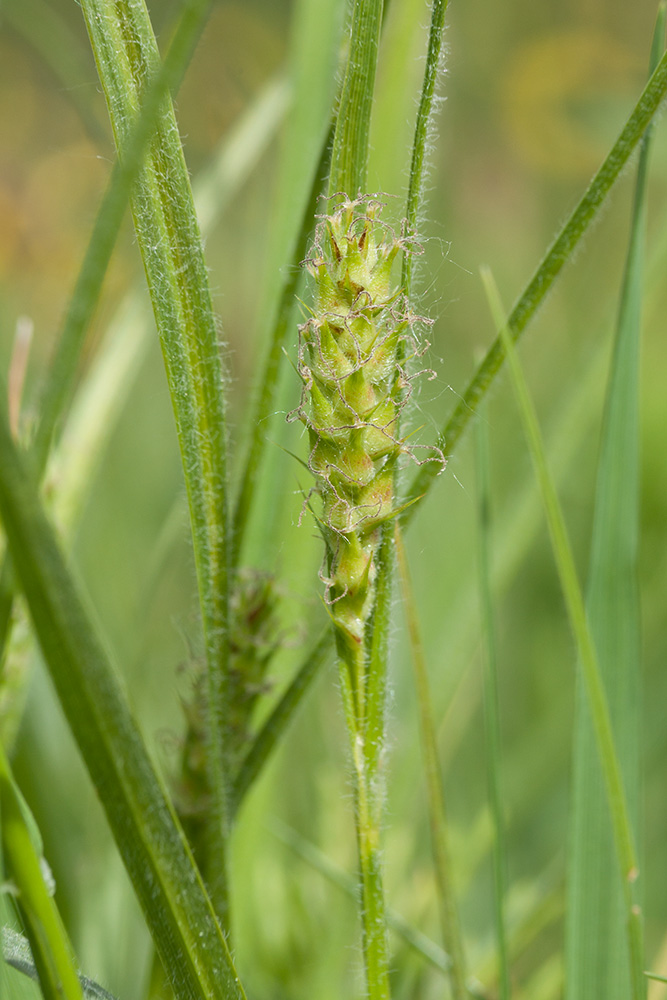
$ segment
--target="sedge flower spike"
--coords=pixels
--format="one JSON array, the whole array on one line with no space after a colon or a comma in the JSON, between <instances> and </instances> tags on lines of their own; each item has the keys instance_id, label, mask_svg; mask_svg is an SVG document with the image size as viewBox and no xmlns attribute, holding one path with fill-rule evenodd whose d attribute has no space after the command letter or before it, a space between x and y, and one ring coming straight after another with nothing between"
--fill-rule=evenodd
<instances>
[{"instance_id":1,"label":"sedge flower spike","mask_svg":"<svg viewBox=\"0 0 667 1000\"><path fill-rule=\"evenodd\" d=\"M410 239L396 235L378 219L383 204L373 197L361 196L353 201L345 198L318 224L313 255L305 263L316 284L314 312L299 329L298 371L303 383L302 401L291 417L300 419L308 429L310 448L308 467L315 477L323 509L317 517L327 546L326 568L321 575L326 586L325 599L340 635L352 649L360 648L373 604L380 525L396 514L394 483L397 457L411 451L398 437L398 416L409 395L410 379L402 363L406 340L416 353L415 324L424 321L412 314L401 290L392 283L392 265L399 252L414 252Z\"/></svg>"}]
</instances>

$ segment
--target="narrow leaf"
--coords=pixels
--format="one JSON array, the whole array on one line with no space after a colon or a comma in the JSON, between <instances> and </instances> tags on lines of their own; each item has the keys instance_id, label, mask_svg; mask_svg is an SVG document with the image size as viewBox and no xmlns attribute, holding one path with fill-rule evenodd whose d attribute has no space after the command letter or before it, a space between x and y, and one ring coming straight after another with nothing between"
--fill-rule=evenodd
<instances>
[{"instance_id":1,"label":"narrow leaf","mask_svg":"<svg viewBox=\"0 0 667 1000\"><path fill-rule=\"evenodd\" d=\"M640 778L640 615L637 577L639 498L639 363L646 187L649 135L647 131L640 152L629 243L602 429L587 596L588 618L597 649L635 835L637 840ZM584 1000L599 991L609 1000L622 1000L630 993L630 964L625 939L625 921L622 883L614 865L614 846L604 805L604 781L597 756L594 731L582 682L579 676L575 731L573 799L570 840L566 951L566 995L569 1000ZM656 29L651 71L657 64L664 44L665 8L663 4Z\"/></svg>"}]
</instances>

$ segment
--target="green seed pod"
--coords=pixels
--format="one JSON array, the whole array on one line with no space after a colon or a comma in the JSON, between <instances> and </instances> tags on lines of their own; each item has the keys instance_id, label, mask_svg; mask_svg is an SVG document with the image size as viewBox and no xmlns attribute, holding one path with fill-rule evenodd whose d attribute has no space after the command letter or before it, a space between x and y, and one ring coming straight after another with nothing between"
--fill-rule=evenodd
<instances>
[{"instance_id":1,"label":"green seed pod","mask_svg":"<svg viewBox=\"0 0 667 1000\"><path fill-rule=\"evenodd\" d=\"M411 252L404 237L396 235L378 219L382 206L376 199L366 196L340 202L320 223L308 269L315 282L315 313L301 326L298 368L304 386L301 403L294 414L308 427L311 452L308 461L322 502L321 525L327 546L327 572L323 575L330 612L343 637L354 648L361 644L373 603L380 525L395 514L394 477L397 455L408 450L397 437L398 418L408 381L399 359L400 340L411 340L415 318L399 288L391 284L392 265L399 251Z\"/></svg>"}]
</instances>

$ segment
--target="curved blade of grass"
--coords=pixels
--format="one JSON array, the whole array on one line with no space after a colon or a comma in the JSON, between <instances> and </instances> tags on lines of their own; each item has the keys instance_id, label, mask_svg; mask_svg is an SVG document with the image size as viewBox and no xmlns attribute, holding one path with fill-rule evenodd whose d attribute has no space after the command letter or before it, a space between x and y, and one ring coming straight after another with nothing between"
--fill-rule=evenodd
<instances>
[{"instance_id":1,"label":"curved blade of grass","mask_svg":"<svg viewBox=\"0 0 667 1000\"><path fill-rule=\"evenodd\" d=\"M231 788L230 809L232 815L237 811L248 789L261 770L286 730L287 726L321 668L329 658L332 651L331 630L327 628L307 656L287 689L260 730L243 760Z\"/></svg>"},{"instance_id":2,"label":"curved blade of grass","mask_svg":"<svg viewBox=\"0 0 667 1000\"><path fill-rule=\"evenodd\" d=\"M227 792L229 779L226 711L228 685L229 547L227 503L227 438L221 358L202 245L181 145L171 102L167 97L161 105L152 146L142 165L131 199L134 221L161 343L178 434L189 506L207 665L207 777L210 802L201 854L204 873L217 911L226 927L228 904L226 869ZM144 80L159 71L159 53L145 4L126 0L83 0L82 5L118 148L122 149L129 129L139 113ZM209 0L189 0L184 15L193 18L208 8Z\"/></svg>"},{"instance_id":3,"label":"curved blade of grass","mask_svg":"<svg viewBox=\"0 0 667 1000\"><path fill-rule=\"evenodd\" d=\"M335 129L328 189L329 197L341 191L353 198L360 192L365 192L371 115L380 33L382 24L383 0L355 0L352 4L350 43L350 48L343 81Z\"/></svg>"},{"instance_id":4,"label":"curved blade of grass","mask_svg":"<svg viewBox=\"0 0 667 1000\"><path fill-rule=\"evenodd\" d=\"M608 703L597 654L586 612L563 515L548 467L537 418L508 326L503 325L501 303L489 272L485 270L484 278L495 321L499 327L532 460L541 491L555 559L570 623L576 642L595 735L597 749L604 777L610 818L617 858L622 880L626 926L631 972L631 995L634 1000L641 1000L645 992L645 981L643 975L643 936L641 910L637 901L638 866L632 826L620 764L616 750Z\"/></svg>"},{"instance_id":5,"label":"curved blade of grass","mask_svg":"<svg viewBox=\"0 0 667 1000\"><path fill-rule=\"evenodd\" d=\"M74 962L73 951L55 902L45 883L41 859L26 819L26 807L16 786L4 750L0 745L0 807L2 848L8 872L18 891L18 901L30 942L35 966L44 1000L82 1000L83 994Z\"/></svg>"},{"instance_id":6,"label":"curved blade of grass","mask_svg":"<svg viewBox=\"0 0 667 1000\"><path fill-rule=\"evenodd\" d=\"M38 974L29 943L22 935L5 925L0 929L2 940L2 953L7 964L32 979L37 980ZM113 996L96 982L79 973L78 979L85 1000L116 1000Z\"/></svg>"},{"instance_id":7,"label":"curved blade of grass","mask_svg":"<svg viewBox=\"0 0 667 1000\"><path fill-rule=\"evenodd\" d=\"M500 766L501 758L498 677L491 577L491 503L489 478L488 436L485 422L482 416L477 424L476 448L479 516L478 535L479 592L484 643L483 664L484 678L483 689L485 729L485 750L488 790L493 829L494 910L499 972L499 1000L510 1000L510 975L505 918L505 900L507 891L505 826L503 817Z\"/></svg>"},{"instance_id":8,"label":"curved blade of grass","mask_svg":"<svg viewBox=\"0 0 667 1000\"><path fill-rule=\"evenodd\" d=\"M426 779L429 820L441 927L444 942L450 956L449 974L452 997L456 1000L464 1000L467 995L464 950L457 905L453 889L442 776L439 764L427 669L421 638L417 611L400 527L396 523L394 536L402 595L409 635L416 685L424 769Z\"/></svg>"},{"instance_id":9,"label":"curved blade of grass","mask_svg":"<svg viewBox=\"0 0 667 1000\"><path fill-rule=\"evenodd\" d=\"M94 784L163 963L180 999L190 1000L244 1000L245 995L237 977L225 939L164 788L157 775L105 651L96 634L40 504L37 491L23 469L4 417L0 417L0 512L17 576L27 599L36 633L62 706Z\"/></svg>"},{"instance_id":10,"label":"curved blade of grass","mask_svg":"<svg viewBox=\"0 0 667 1000\"><path fill-rule=\"evenodd\" d=\"M589 621L599 657L635 838L638 834L640 773L640 723L641 633L637 574L639 506L639 363L647 166L650 131L646 133L641 148L634 199L631 228L604 418L598 472L587 596ZM623 887L614 869L614 846L604 807L604 787L586 695L579 677L575 731L573 797L570 840L566 948L566 997L570 1000L585 1000L595 992L611 1000L623 1000L630 992L629 957L625 941ZM665 7L663 2L656 30L651 62L652 72L664 47Z\"/></svg>"},{"instance_id":11,"label":"curved blade of grass","mask_svg":"<svg viewBox=\"0 0 667 1000\"><path fill-rule=\"evenodd\" d=\"M562 229L554 241L509 315L507 325L513 342L518 341L596 216L615 182L625 166L667 93L667 54L661 60L610 152ZM487 391L501 367L505 357L502 339L497 336L439 435L437 443L447 458L452 455ZM407 499L416 501L402 513L401 521L404 526L412 519L440 470L439 463L426 463L416 474L407 492Z\"/></svg>"}]
</instances>

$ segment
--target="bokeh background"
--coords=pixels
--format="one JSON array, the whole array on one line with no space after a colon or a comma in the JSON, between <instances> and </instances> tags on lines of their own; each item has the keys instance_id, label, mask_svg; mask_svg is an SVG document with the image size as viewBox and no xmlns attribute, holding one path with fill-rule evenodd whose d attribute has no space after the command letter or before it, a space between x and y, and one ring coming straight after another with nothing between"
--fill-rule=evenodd
<instances>
[{"instance_id":1,"label":"bokeh background","mask_svg":"<svg viewBox=\"0 0 667 1000\"><path fill-rule=\"evenodd\" d=\"M437 377L421 382L410 419L422 444L433 439L493 335L478 268L490 265L508 306L526 284L544 250L607 152L643 87L656 8L652 0L579 0L575 2L452 0L448 15L446 67L432 148L419 277L420 310L433 319L429 363ZM509 840L510 918L525 936L513 968L517 997L556 998L562 987L563 893L574 688L574 652L510 386L502 377L485 412L491 442L503 761ZM35 327L26 391L26 419L30 417L112 162L113 144L80 9L72 0L5 0L0 12L0 357L6 371L18 319L27 316ZM184 696L198 651L194 579L173 421L156 336L134 373L72 541L73 558L156 754L169 775L177 766ZM286 826L351 873L355 850L343 728L334 671L327 670L243 812L233 845L237 956L250 994L270 1000L352 996L359 983L361 960L353 903L284 843ZM410 529L409 554L431 676L449 810L453 863L471 969L493 981L490 834L484 766L475 558L476 502L473 447L467 439ZM17 743L16 772L40 825L81 966L124 999L140 998L149 962L149 942L97 805L36 655ZM587 566L601 407L627 236L633 174L629 169L586 243L527 333L522 354L543 424L583 578ZM644 833L647 946L651 968L667 973L666 765L667 761L667 531L666 377L667 141L662 123L651 162L643 363L641 582L644 613ZM249 401L260 369L267 303L285 262L282 171L300 158L278 114L273 134L207 240L207 255L226 362L234 456L243 455ZM176 102L188 165L195 179L268 87L288 73L305 0L217 2ZM304 454L299 432L282 419L298 398L298 382L286 363L279 411L267 432L272 444L247 562L281 578L285 648L275 667L278 692L302 654L305 634L324 620L317 577L320 546L308 517L299 524L306 474L280 446ZM414 691L403 617L397 600L393 628L386 845L387 888L390 904L427 934L438 935ZM411 135L423 66L428 10L422 0L391 0L381 54L369 187L390 194L388 216L400 220L408 175ZM82 364L84 377L121 298L142 277L139 255L126 219ZM396 940L394 958L396 998L442 996L441 978ZM324 73L335 65L341 15L332 17L326 49L318 32L298 43ZM161 44L166 45L180 8L178 0L152 0L150 10ZM288 351L295 355L297 310Z\"/></svg>"}]
</instances>

